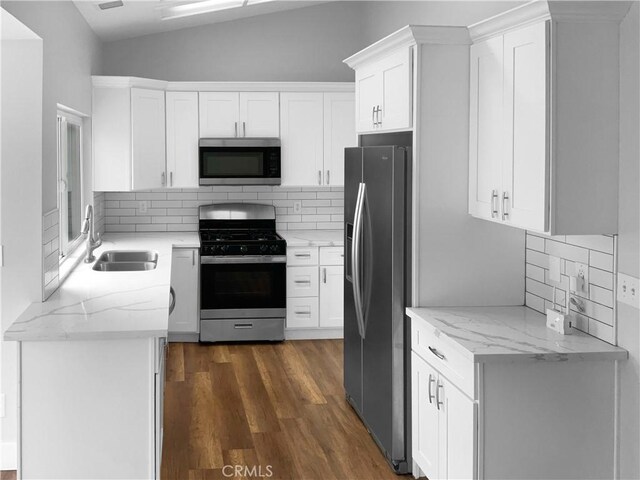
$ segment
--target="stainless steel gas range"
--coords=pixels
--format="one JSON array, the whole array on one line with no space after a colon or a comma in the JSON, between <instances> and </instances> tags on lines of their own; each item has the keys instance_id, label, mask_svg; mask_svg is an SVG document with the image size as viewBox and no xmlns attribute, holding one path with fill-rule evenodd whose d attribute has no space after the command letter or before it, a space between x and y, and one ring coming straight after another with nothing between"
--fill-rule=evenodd
<instances>
[{"instance_id":1,"label":"stainless steel gas range","mask_svg":"<svg viewBox=\"0 0 640 480\"><path fill-rule=\"evenodd\" d=\"M284 325L286 314L286 242L275 232L275 208L269 205L229 203L199 206L200 256L201 261L200 278L200 342L255 341L284 341Z\"/></svg>"}]
</instances>

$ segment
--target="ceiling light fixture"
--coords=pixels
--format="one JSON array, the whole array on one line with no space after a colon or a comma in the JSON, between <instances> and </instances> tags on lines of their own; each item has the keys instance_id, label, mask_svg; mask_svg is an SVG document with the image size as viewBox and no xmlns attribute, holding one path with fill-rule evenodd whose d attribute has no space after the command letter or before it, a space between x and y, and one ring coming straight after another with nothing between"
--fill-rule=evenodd
<instances>
[{"instance_id":1,"label":"ceiling light fixture","mask_svg":"<svg viewBox=\"0 0 640 480\"><path fill-rule=\"evenodd\" d=\"M116 1L112 1L101 3L99 3L98 6L101 10L105 10L120 7L124 6L123 5L123 1L121 0L114 0Z\"/></svg>"},{"instance_id":2,"label":"ceiling light fixture","mask_svg":"<svg viewBox=\"0 0 640 480\"><path fill-rule=\"evenodd\" d=\"M161 10L161 16L162 20L166 20L179 18L206 13L230 9L241 7L245 5L245 0L203 0L201 1L172 6Z\"/></svg>"}]
</instances>

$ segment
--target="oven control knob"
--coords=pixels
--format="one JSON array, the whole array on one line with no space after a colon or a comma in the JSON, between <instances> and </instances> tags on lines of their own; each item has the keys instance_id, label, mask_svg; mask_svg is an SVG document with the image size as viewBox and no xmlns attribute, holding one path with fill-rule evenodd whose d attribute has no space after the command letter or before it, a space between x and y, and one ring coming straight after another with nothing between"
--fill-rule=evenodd
<instances>
[{"instance_id":1,"label":"oven control knob","mask_svg":"<svg viewBox=\"0 0 640 480\"><path fill-rule=\"evenodd\" d=\"M223 245L219 247L219 248L222 253L226 253L228 250L228 245Z\"/></svg>"},{"instance_id":2,"label":"oven control knob","mask_svg":"<svg viewBox=\"0 0 640 480\"><path fill-rule=\"evenodd\" d=\"M276 253L278 250L278 246L276 245L272 245L271 247L271 251L274 253Z\"/></svg>"},{"instance_id":3,"label":"oven control knob","mask_svg":"<svg viewBox=\"0 0 640 480\"><path fill-rule=\"evenodd\" d=\"M241 246L240 247L240 252L244 254L245 253L246 253L248 249L247 250L247 246L243 245Z\"/></svg>"},{"instance_id":4,"label":"oven control knob","mask_svg":"<svg viewBox=\"0 0 640 480\"><path fill-rule=\"evenodd\" d=\"M267 252L269 247L266 245L261 245L260 247L260 251L263 253L266 253Z\"/></svg>"}]
</instances>

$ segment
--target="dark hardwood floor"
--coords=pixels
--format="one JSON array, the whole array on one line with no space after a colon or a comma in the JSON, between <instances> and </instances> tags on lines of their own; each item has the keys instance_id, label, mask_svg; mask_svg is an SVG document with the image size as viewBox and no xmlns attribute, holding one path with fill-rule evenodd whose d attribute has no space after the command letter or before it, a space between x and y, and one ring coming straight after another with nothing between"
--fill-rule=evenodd
<instances>
[{"instance_id":1,"label":"dark hardwood floor","mask_svg":"<svg viewBox=\"0 0 640 480\"><path fill-rule=\"evenodd\" d=\"M344 398L342 374L342 340L321 340L317 341L291 341L275 344L211 345L170 343L167 365L164 420L164 448L161 479L166 480L200 480L238 478L369 480L398 479L392 472L372 439Z\"/></svg>"}]
</instances>

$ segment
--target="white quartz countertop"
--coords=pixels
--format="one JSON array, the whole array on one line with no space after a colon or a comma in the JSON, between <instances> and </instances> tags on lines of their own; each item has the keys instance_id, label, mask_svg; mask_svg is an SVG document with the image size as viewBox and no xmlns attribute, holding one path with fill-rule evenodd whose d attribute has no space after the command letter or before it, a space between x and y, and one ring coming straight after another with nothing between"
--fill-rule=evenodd
<instances>
[{"instance_id":1,"label":"white quartz countertop","mask_svg":"<svg viewBox=\"0 0 640 480\"><path fill-rule=\"evenodd\" d=\"M286 230L277 232L287 241L287 246L294 247L325 246L333 246L340 247L344 245L344 234L342 230Z\"/></svg>"},{"instance_id":2,"label":"white quartz countertop","mask_svg":"<svg viewBox=\"0 0 640 480\"><path fill-rule=\"evenodd\" d=\"M199 248L198 233L155 234L108 234L104 236L102 246L95 250L96 259L103 252L109 250L150 250L158 253L157 268L149 271L101 272L92 270L93 265L82 262L73 270L55 293L45 302L34 303L4 332L4 340L29 341L111 339L128 338L160 337L167 336L172 247Z\"/></svg>"},{"instance_id":3,"label":"white quartz countertop","mask_svg":"<svg viewBox=\"0 0 640 480\"><path fill-rule=\"evenodd\" d=\"M419 308L407 308L407 315L413 319L422 319L432 326L437 335L445 335L462 347L460 351L475 362L526 360L565 361L572 359L601 359L614 360L627 359L627 351L574 329L571 335L562 335L547 328L545 316L527 307L516 306L512 307Z\"/></svg>"}]
</instances>

